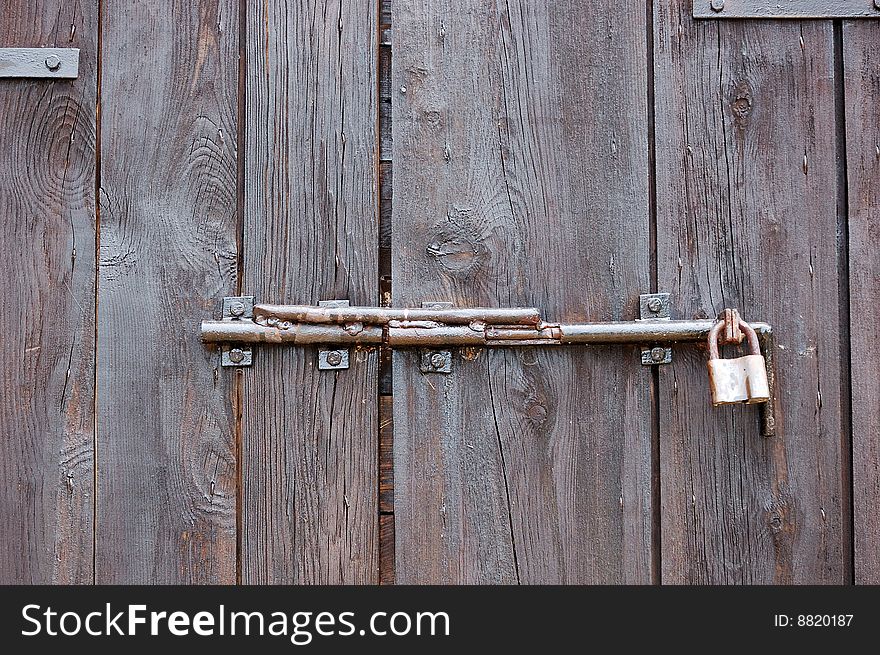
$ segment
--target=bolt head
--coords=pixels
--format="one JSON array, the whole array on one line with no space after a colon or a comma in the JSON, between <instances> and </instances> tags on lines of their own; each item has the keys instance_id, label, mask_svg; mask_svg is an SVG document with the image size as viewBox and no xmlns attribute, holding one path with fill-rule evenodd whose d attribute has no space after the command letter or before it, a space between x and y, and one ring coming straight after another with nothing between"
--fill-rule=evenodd
<instances>
[{"instance_id":1,"label":"bolt head","mask_svg":"<svg viewBox=\"0 0 880 655\"><path fill-rule=\"evenodd\" d=\"M235 363L239 363L243 361L244 357L244 352L238 348L234 348L229 351L229 360Z\"/></svg>"},{"instance_id":2,"label":"bolt head","mask_svg":"<svg viewBox=\"0 0 880 655\"><path fill-rule=\"evenodd\" d=\"M430 362L432 367L436 369L441 369L446 365L446 360L443 354L439 353L435 353L431 355Z\"/></svg>"},{"instance_id":3,"label":"bolt head","mask_svg":"<svg viewBox=\"0 0 880 655\"><path fill-rule=\"evenodd\" d=\"M334 366L338 366L342 361L343 357L341 352L337 350L327 352L326 360L329 365Z\"/></svg>"},{"instance_id":4,"label":"bolt head","mask_svg":"<svg viewBox=\"0 0 880 655\"><path fill-rule=\"evenodd\" d=\"M665 360L666 356L666 349L662 347L653 347L650 354L653 362L659 363Z\"/></svg>"},{"instance_id":5,"label":"bolt head","mask_svg":"<svg viewBox=\"0 0 880 655\"><path fill-rule=\"evenodd\" d=\"M245 309L245 304L239 301L235 301L237 302L232 303L230 307L230 313L234 316L243 316Z\"/></svg>"},{"instance_id":6,"label":"bolt head","mask_svg":"<svg viewBox=\"0 0 880 655\"><path fill-rule=\"evenodd\" d=\"M713 11L717 12L721 12L724 8L725 3L724 0L711 0L711 7Z\"/></svg>"},{"instance_id":7,"label":"bolt head","mask_svg":"<svg viewBox=\"0 0 880 655\"><path fill-rule=\"evenodd\" d=\"M48 69L54 71L60 67L61 63L61 58L53 54L48 56L45 60L45 64Z\"/></svg>"},{"instance_id":8,"label":"bolt head","mask_svg":"<svg viewBox=\"0 0 880 655\"><path fill-rule=\"evenodd\" d=\"M663 307L663 304L660 298L654 297L648 300L647 306L650 311L654 313L657 313L661 311Z\"/></svg>"}]
</instances>

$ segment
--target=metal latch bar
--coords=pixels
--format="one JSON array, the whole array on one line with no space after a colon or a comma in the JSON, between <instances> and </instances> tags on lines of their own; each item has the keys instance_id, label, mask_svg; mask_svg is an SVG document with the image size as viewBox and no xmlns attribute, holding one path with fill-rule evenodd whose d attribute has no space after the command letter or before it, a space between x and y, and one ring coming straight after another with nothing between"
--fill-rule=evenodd
<instances>
[{"instance_id":1,"label":"metal latch bar","mask_svg":"<svg viewBox=\"0 0 880 655\"><path fill-rule=\"evenodd\" d=\"M296 322L269 317L260 322L260 315L255 313L255 319L223 320L204 320L201 325L202 340L206 343L251 343L305 345L385 345L393 347L470 346L505 347L524 345L554 345L577 344L610 345L699 342L705 341L716 320L655 320L561 324L538 323L534 326L498 326L478 321L465 325L449 325L440 320L401 321L393 320L370 325L357 322L343 324ZM769 323L751 322L758 335L773 332ZM354 307L350 310L374 309Z\"/></svg>"},{"instance_id":2,"label":"metal latch bar","mask_svg":"<svg viewBox=\"0 0 880 655\"><path fill-rule=\"evenodd\" d=\"M80 50L76 48L0 48L0 78L40 78L73 79L78 78L79 68L79 58Z\"/></svg>"},{"instance_id":3,"label":"metal latch bar","mask_svg":"<svg viewBox=\"0 0 880 655\"><path fill-rule=\"evenodd\" d=\"M354 346L422 349L422 371L450 372L451 360L444 348L588 345L633 345L652 346L651 350L662 350L674 343L696 343L705 341L717 320L675 320L668 318L668 294L647 294L642 297L642 314L655 317L631 321L576 323L551 323L543 321L539 311L533 308L454 308L435 303L423 308L339 307L340 301L331 306L317 306L254 304L252 297L224 298L222 319L201 321L201 338L207 344L220 344L222 352L235 354L237 361L224 354L223 365L251 365L250 344L319 345L325 361L332 352L340 352L340 362L324 361L322 369L344 369L342 350L328 351L330 347L341 349ZM762 435L772 436L775 432L773 332L769 323L753 322L766 362L771 396L770 402L761 405ZM670 361L670 355L653 359L642 356L643 364L661 364ZM658 298L660 304L655 307L648 305Z\"/></svg>"},{"instance_id":4,"label":"metal latch bar","mask_svg":"<svg viewBox=\"0 0 880 655\"><path fill-rule=\"evenodd\" d=\"M340 324L356 322L380 325L386 325L393 321L430 321L448 324L469 324L475 322L510 325L537 325L541 320L539 311L534 308L456 308L452 307L428 308L342 307L258 304L253 309L259 321L260 316L272 316L280 320L309 323L333 323Z\"/></svg>"},{"instance_id":5,"label":"metal latch bar","mask_svg":"<svg viewBox=\"0 0 880 655\"><path fill-rule=\"evenodd\" d=\"M880 0L693 0L693 18L770 19L823 19L845 18L849 19L880 18Z\"/></svg>"}]
</instances>

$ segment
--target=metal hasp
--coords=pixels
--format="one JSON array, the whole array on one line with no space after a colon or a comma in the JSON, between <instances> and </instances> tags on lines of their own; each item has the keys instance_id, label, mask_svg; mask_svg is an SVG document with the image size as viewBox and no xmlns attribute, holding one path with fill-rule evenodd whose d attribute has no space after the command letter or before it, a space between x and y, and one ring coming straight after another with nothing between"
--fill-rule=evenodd
<instances>
[{"instance_id":1,"label":"metal hasp","mask_svg":"<svg viewBox=\"0 0 880 655\"><path fill-rule=\"evenodd\" d=\"M250 343L324 346L326 368L341 369L343 350L353 346L421 349L420 369L432 373L451 372L451 347L502 347L584 345L643 345L654 365L671 356L664 350L674 343L706 343L710 332L717 323L715 319L677 320L662 317L669 312L669 294L648 294L641 297L642 314L655 318L629 321L566 324L545 322L536 308L454 308L445 303L427 303L421 308L400 308L255 304L252 297L223 299L224 317L220 320L206 320L201 323L201 339L207 344L219 344L222 350L249 352ZM775 378L772 327L766 323L752 322L751 326L757 335L767 368L770 402L761 404L763 435L775 435ZM340 353L339 364L334 364L329 359L334 352ZM243 361L223 365L240 366L251 363Z\"/></svg>"},{"instance_id":2,"label":"metal hasp","mask_svg":"<svg viewBox=\"0 0 880 655\"><path fill-rule=\"evenodd\" d=\"M670 293L657 293L640 295L640 320L644 321L655 320L666 321L671 320ZM646 365L653 365L670 364L672 360L672 347L655 345L651 347L643 347L641 351L641 364Z\"/></svg>"},{"instance_id":3,"label":"metal hasp","mask_svg":"<svg viewBox=\"0 0 880 655\"><path fill-rule=\"evenodd\" d=\"M241 323L246 321L250 322L253 318L254 296L241 296L239 297L224 297L221 308L222 322L231 323ZM251 347L243 343L233 342L223 342L221 346L221 367L240 367L251 366L253 362L253 356Z\"/></svg>"},{"instance_id":4,"label":"metal hasp","mask_svg":"<svg viewBox=\"0 0 880 655\"><path fill-rule=\"evenodd\" d=\"M77 79L79 71L79 48L0 48L0 78L38 78Z\"/></svg>"},{"instance_id":5,"label":"metal hasp","mask_svg":"<svg viewBox=\"0 0 880 655\"><path fill-rule=\"evenodd\" d=\"M693 0L693 18L741 18L777 19L786 18L798 19L871 18L880 18L880 0Z\"/></svg>"}]
</instances>

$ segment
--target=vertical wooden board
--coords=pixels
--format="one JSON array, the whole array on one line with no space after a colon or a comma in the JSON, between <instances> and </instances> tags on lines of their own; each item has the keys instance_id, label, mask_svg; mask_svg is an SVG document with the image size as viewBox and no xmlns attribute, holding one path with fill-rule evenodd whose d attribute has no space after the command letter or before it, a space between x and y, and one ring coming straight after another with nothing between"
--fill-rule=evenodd
<instances>
[{"instance_id":1,"label":"vertical wooden board","mask_svg":"<svg viewBox=\"0 0 880 655\"><path fill-rule=\"evenodd\" d=\"M853 474L855 581L861 584L880 584L880 470L880 384L877 379L880 368L880 250L880 191L877 186L880 175L880 138L877 126L880 122L880 66L876 57L880 26L870 21L843 23L843 58L845 82L849 225L849 245L852 387Z\"/></svg>"},{"instance_id":2,"label":"vertical wooden board","mask_svg":"<svg viewBox=\"0 0 880 655\"><path fill-rule=\"evenodd\" d=\"M243 290L266 302L316 303L325 299L348 299L352 305L374 305L378 297L377 86L377 8L375 2L269 2L248 8L245 151L245 209ZM377 352L352 350L350 370L318 371L316 348L264 349L257 352L254 367L243 374L241 579L247 583L369 583L378 581Z\"/></svg>"},{"instance_id":3,"label":"vertical wooden board","mask_svg":"<svg viewBox=\"0 0 880 655\"><path fill-rule=\"evenodd\" d=\"M220 369L219 356L199 343L199 321L216 313L221 297L234 294L237 268L236 191L238 4L229 0L201 0L163 6L131 0L107 0L103 3L102 50L100 264L98 305L98 475L96 581L103 583L233 583L236 578L236 462L231 375Z\"/></svg>"},{"instance_id":4,"label":"vertical wooden board","mask_svg":"<svg viewBox=\"0 0 880 655\"><path fill-rule=\"evenodd\" d=\"M0 318L0 478L0 584L91 583L93 574L94 358L95 177L95 137L97 2L65 3L58 0L10 0L0 14L0 47L71 47L80 49L79 77L74 80L0 80L0 277L5 283L4 310Z\"/></svg>"},{"instance_id":5,"label":"vertical wooden board","mask_svg":"<svg viewBox=\"0 0 880 655\"><path fill-rule=\"evenodd\" d=\"M838 298L833 30L831 21L693 21L689 1L654 2L658 254L659 288L672 292L674 309L679 317L714 317L723 307L738 307L746 320L766 320L773 325L778 345L778 437L762 439L755 406L711 408L704 351L676 348L675 362L660 371L662 578L663 583L844 583L847 557L842 481Z\"/></svg>"},{"instance_id":6,"label":"vertical wooden board","mask_svg":"<svg viewBox=\"0 0 880 655\"><path fill-rule=\"evenodd\" d=\"M646 14L615 2L510 2L506 4L433 1L394 4L392 82L394 159L393 275L395 305L416 306L423 301L452 301L458 306L538 306L554 321L636 319L639 293L650 290ZM649 582L651 578L651 375L633 348L562 348L554 350L457 351L451 375L420 374L416 352L395 352L394 389L395 520L397 580L401 583L552 583Z\"/></svg>"}]
</instances>

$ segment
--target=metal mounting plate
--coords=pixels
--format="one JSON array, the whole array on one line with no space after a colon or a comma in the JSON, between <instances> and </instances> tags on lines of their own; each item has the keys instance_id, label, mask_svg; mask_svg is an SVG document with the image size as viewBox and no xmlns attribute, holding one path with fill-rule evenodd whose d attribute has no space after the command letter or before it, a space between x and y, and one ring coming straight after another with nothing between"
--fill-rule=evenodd
<instances>
[{"instance_id":1,"label":"metal mounting plate","mask_svg":"<svg viewBox=\"0 0 880 655\"><path fill-rule=\"evenodd\" d=\"M831 19L836 18L880 18L880 0L693 0L693 17L718 19L727 18L751 18L772 19L787 18L798 19L821 18Z\"/></svg>"},{"instance_id":2,"label":"metal mounting plate","mask_svg":"<svg viewBox=\"0 0 880 655\"><path fill-rule=\"evenodd\" d=\"M0 78L40 78L73 79L78 78L79 68L79 48L0 48Z\"/></svg>"},{"instance_id":3,"label":"metal mounting plate","mask_svg":"<svg viewBox=\"0 0 880 655\"><path fill-rule=\"evenodd\" d=\"M221 316L224 321L236 321L240 319L249 319L253 318L254 296L239 296L235 297L224 297L221 306ZM221 367L246 367L253 365L253 354L251 346L243 344L228 344L221 347Z\"/></svg>"},{"instance_id":4,"label":"metal mounting plate","mask_svg":"<svg viewBox=\"0 0 880 655\"><path fill-rule=\"evenodd\" d=\"M221 351L221 367L244 367L253 365L253 358L251 346L239 345L224 345Z\"/></svg>"},{"instance_id":5,"label":"metal mounting plate","mask_svg":"<svg viewBox=\"0 0 880 655\"><path fill-rule=\"evenodd\" d=\"M350 353L349 349L323 350L319 350L318 366L319 370L340 370L349 368L349 357Z\"/></svg>"},{"instance_id":6,"label":"metal mounting plate","mask_svg":"<svg viewBox=\"0 0 880 655\"><path fill-rule=\"evenodd\" d=\"M447 374L452 372L452 358L451 351L447 350L434 350L424 349L420 351L419 366L422 373L440 373Z\"/></svg>"},{"instance_id":7,"label":"metal mounting plate","mask_svg":"<svg viewBox=\"0 0 880 655\"><path fill-rule=\"evenodd\" d=\"M318 370L343 370L350 368L350 350L346 348L329 349L323 348L318 350ZM325 300L318 303L320 307L337 308L350 306L349 300Z\"/></svg>"},{"instance_id":8,"label":"metal mounting plate","mask_svg":"<svg viewBox=\"0 0 880 655\"><path fill-rule=\"evenodd\" d=\"M421 373L437 373L448 374L452 372L452 354L451 350L443 350L421 349L419 355L419 365ZM440 301L428 301L420 303L422 308L436 310L449 309L454 306L452 302Z\"/></svg>"},{"instance_id":9,"label":"metal mounting plate","mask_svg":"<svg viewBox=\"0 0 880 655\"><path fill-rule=\"evenodd\" d=\"M242 296L238 297L224 297L222 304L222 318L245 319L253 318L253 311L255 300L255 296Z\"/></svg>"},{"instance_id":10,"label":"metal mounting plate","mask_svg":"<svg viewBox=\"0 0 880 655\"><path fill-rule=\"evenodd\" d=\"M670 304L670 293L655 293L651 294L640 294L640 320L666 319L670 319L671 315Z\"/></svg>"},{"instance_id":11,"label":"metal mounting plate","mask_svg":"<svg viewBox=\"0 0 880 655\"><path fill-rule=\"evenodd\" d=\"M640 320L647 321L669 321L671 318L670 293L653 293L651 294L641 294L639 298L640 312ZM643 347L641 351L641 364L648 366L672 363L672 347L657 345L653 347Z\"/></svg>"}]
</instances>

